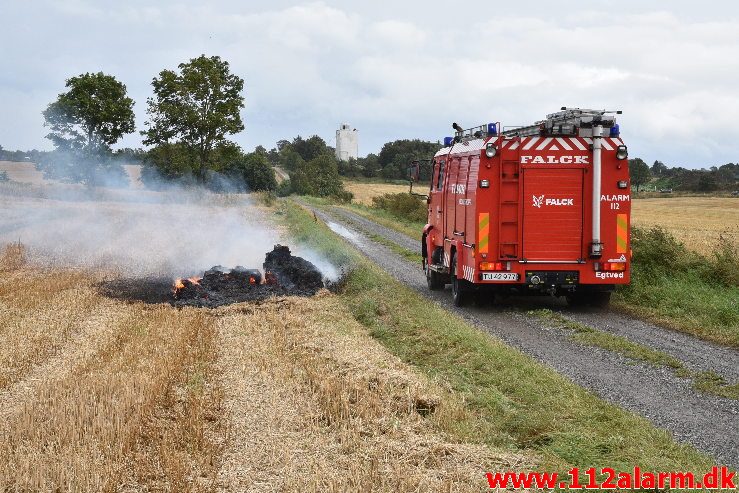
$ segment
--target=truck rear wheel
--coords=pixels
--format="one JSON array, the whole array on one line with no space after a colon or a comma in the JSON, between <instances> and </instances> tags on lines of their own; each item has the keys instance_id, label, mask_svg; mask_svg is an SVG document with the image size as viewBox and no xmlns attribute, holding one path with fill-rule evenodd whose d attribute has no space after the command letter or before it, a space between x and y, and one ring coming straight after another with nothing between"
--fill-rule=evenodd
<instances>
[{"instance_id":1,"label":"truck rear wheel","mask_svg":"<svg viewBox=\"0 0 739 493\"><path fill-rule=\"evenodd\" d=\"M589 302L591 306L598 308L605 308L609 305L610 301L611 293L610 291L604 291L602 292L598 292L592 293Z\"/></svg>"},{"instance_id":2,"label":"truck rear wheel","mask_svg":"<svg viewBox=\"0 0 739 493\"><path fill-rule=\"evenodd\" d=\"M451 258L451 273L452 295L453 305L457 307L463 306L467 299L469 292L469 288L466 281L457 278L457 255L455 251Z\"/></svg>"},{"instance_id":3,"label":"truck rear wheel","mask_svg":"<svg viewBox=\"0 0 739 493\"><path fill-rule=\"evenodd\" d=\"M475 304L480 307L485 307L493 304L495 298L495 294L493 291L479 287L474 293Z\"/></svg>"},{"instance_id":4,"label":"truck rear wheel","mask_svg":"<svg viewBox=\"0 0 739 493\"><path fill-rule=\"evenodd\" d=\"M604 308L608 306L610 301L611 293L610 291L586 291L584 292L576 292L566 296L567 300L569 306L576 307L589 305L598 308Z\"/></svg>"},{"instance_id":5,"label":"truck rear wheel","mask_svg":"<svg viewBox=\"0 0 739 493\"><path fill-rule=\"evenodd\" d=\"M440 290L444 288L445 284L443 276L439 273L430 269L428 259L424 257L423 260L423 266L426 276L427 283L429 290L435 291Z\"/></svg>"}]
</instances>

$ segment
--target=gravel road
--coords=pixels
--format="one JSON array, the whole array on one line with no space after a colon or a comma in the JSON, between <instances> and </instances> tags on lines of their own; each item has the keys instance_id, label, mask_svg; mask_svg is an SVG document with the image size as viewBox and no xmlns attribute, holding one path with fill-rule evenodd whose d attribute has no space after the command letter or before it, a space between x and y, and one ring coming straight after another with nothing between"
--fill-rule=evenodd
<instances>
[{"instance_id":1,"label":"gravel road","mask_svg":"<svg viewBox=\"0 0 739 493\"><path fill-rule=\"evenodd\" d=\"M325 210L313 208L320 218L368 257L397 279L443 307L458 314L482 330L490 333L554 369L574 382L611 402L645 417L657 426L670 431L678 441L690 444L711 455L720 463L735 466L739 465L739 401L694 392L691 380L678 377L670 369L654 367L636 362L609 351L580 344L571 340L569 331L549 328L538 319L522 312L520 308L546 307L556 310L567 317L597 329L619 335L670 354L683 362L687 368L698 371L714 371L731 383L739 381L739 352L636 320L615 312L571 311L562 302L550 298L513 300L518 309L508 306L455 308L452 304L449 290L434 292L428 290L420 266L409 262L384 245L371 240L368 234L379 235L403 247L416 251L419 241L387 228L345 209L333 207Z\"/></svg>"}]
</instances>

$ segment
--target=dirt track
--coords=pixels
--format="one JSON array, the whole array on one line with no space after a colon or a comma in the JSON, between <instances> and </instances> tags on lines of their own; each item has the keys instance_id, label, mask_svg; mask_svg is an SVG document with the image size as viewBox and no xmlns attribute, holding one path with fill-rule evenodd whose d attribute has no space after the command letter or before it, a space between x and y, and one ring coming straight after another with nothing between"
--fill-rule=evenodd
<instances>
[{"instance_id":1,"label":"dirt track","mask_svg":"<svg viewBox=\"0 0 739 493\"><path fill-rule=\"evenodd\" d=\"M739 381L739 352L667 330L613 312L571 311L561 302L549 298L513 300L506 305L489 308L467 307L459 309L452 306L449 290L434 293L428 290L420 266L410 263L387 247L370 239L367 233L378 235L405 248L417 251L417 241L343 209L315 210L317 215L368 257L400 281L449 310L454 311L474 324L551 367L576 383L610 401L645 417L658 426L671 432L678 441L691 444L715 457L718 462L739 465L739 402L696 392L689 379L677 377L671 370L638 363L612 352L579 344L571 340L569 331L549 328L538 319L521 312L521 308L550 308L599 330L611 332L670 354L683 362L687 368L704 371L714 371L731 383Z\"/></svg>"}]
</instances>

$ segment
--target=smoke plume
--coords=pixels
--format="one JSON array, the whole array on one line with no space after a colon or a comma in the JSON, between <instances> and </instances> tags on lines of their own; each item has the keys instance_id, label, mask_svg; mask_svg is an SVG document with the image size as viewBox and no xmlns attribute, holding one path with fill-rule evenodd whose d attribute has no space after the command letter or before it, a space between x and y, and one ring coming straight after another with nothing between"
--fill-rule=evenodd
<instances>
[{"instance_id":1,"label":"smoke plume","mask_svg":"<svg viewBox=\"0 0 739 493\"><path fill-rule=\"evenodd\" d=\"M216 265L261 268L265 253L281 240L274 225L269 221L268 212L251 201L248 194L217 194L198 188L169 187L156 191L138 189L116 190L84 187L77 185L56 185L39 187L0 188L0 243L19 241L29 247L35 259L45 265L115 269L133 277L194 275ZM313 253L294 246L294 252L312 261L330 278L336 270Z\"/></svg>"}]
</instances>

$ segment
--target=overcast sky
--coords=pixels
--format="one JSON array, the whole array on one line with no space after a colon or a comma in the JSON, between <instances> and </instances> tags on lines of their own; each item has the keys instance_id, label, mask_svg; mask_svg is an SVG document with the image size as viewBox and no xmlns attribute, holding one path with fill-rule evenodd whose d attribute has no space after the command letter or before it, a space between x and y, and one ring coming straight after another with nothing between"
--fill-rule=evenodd
<instances>
[{"instance_id":1,"label":"overcast sky","mask_svg":"<svg viewBox=\"0 0 739 493\"><path fill-rule=\"evenodd\" d=\"M274 0L267 2L237 1L45 1L0 0L0 145L10 149L51 149L40 112L63 90L65 78L82 73L102 71L123 81L134 99L139 131L145 124L146 99L151 93L151 80L160 71L202 54L219 55L231 63L232 71L245 79L244 132L232 138L248 151L261 144L270 149L278 139L318 134L333 146L337 125L346 121L359 130L360 155L378 151L385 142L401 138L439 140L450 133L452 120L468 127L496 120L506 125L529 124L564 105L624 110L619 122L631 156L694 168L739 161L739 2L648 1L584 2L417 1L305 2ZM139 133L124 138L122 146L140 146Z\"/></svg>"}]
</instances>

